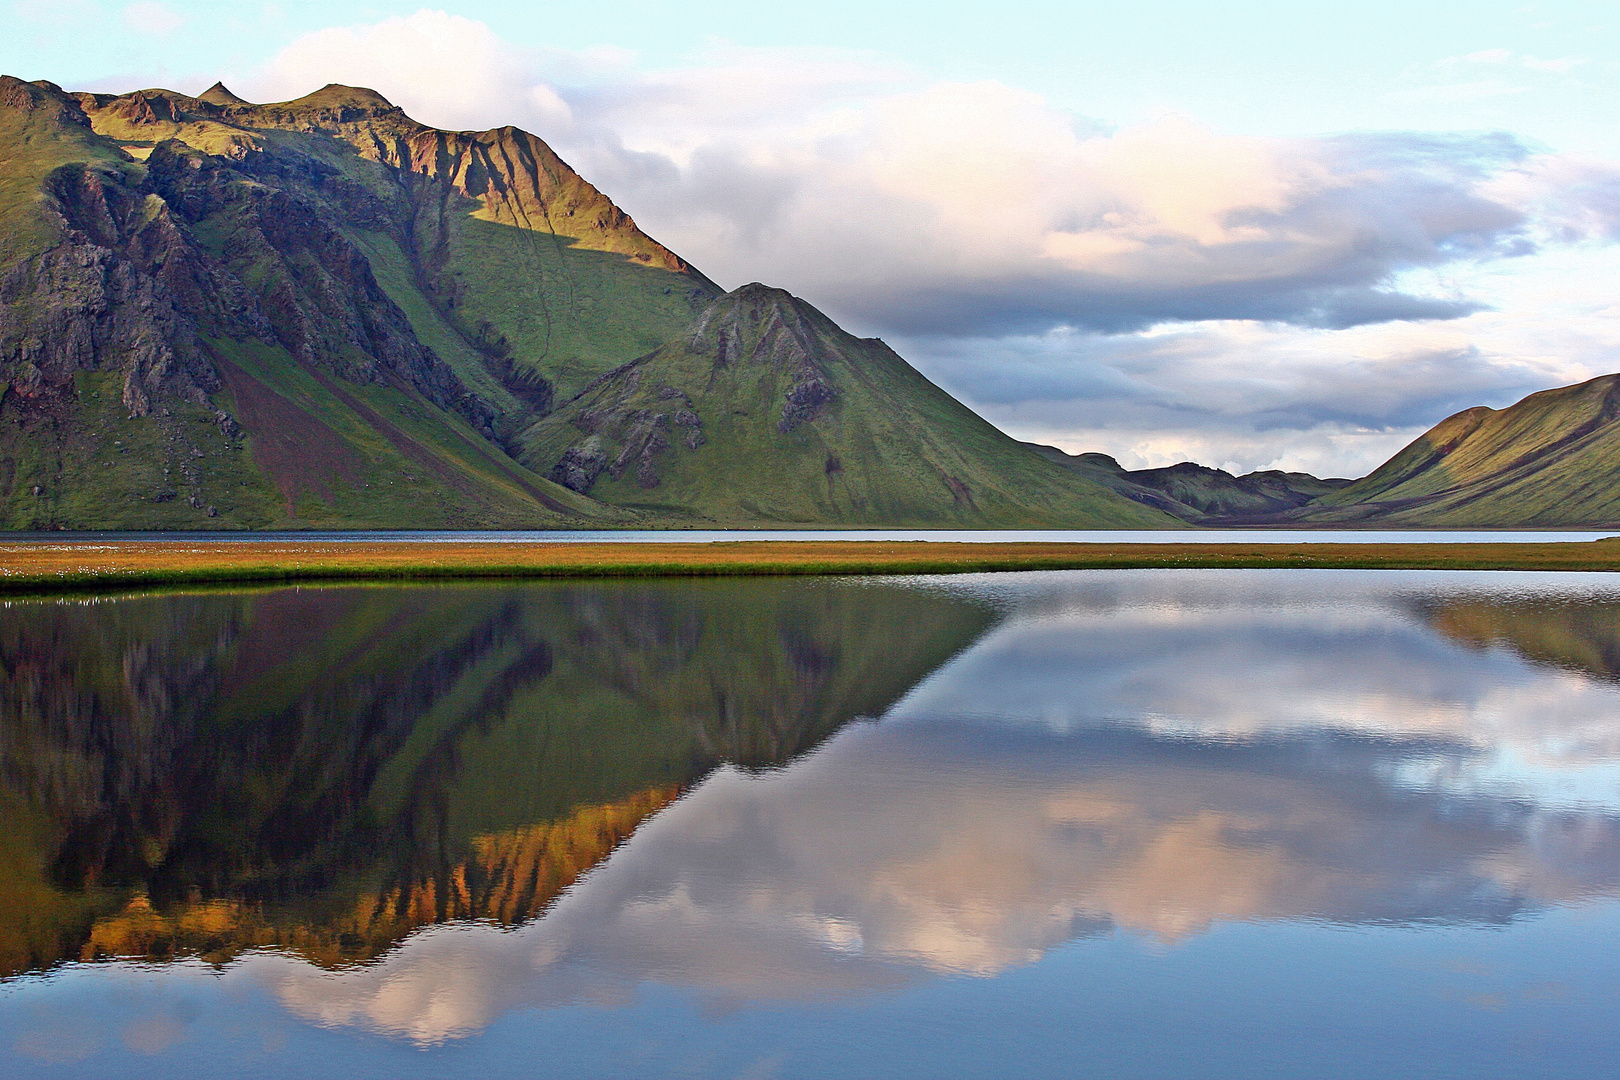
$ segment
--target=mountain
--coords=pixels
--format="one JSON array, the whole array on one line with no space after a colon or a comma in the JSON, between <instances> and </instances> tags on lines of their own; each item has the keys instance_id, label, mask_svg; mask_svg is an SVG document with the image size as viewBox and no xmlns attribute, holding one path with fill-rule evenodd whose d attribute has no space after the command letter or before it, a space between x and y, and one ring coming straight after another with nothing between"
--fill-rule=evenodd
<instances>
[{"instance_id":1,"label":"mountain","mask_svg":"<svg viewBox=\"0 0 1620 1080\"><path fill-rule=\"evenodd\" d=\"M801 302L749 287L729 295L637 225L536 137L511 127L454 133L419 124L371 90L332 85L295 101L254 106L217 83L198 98L163 90L91 95L0 76L0 524L11 528L524 527L657 526L690 522L1174 526L1180 523L1042 460L972 415L879 343L857 341Z\"/></svg>"},{"instance_id":2,"label":"mountain","mask_svg":"<svg viewBox=\"0 0 1620 1080\"><path fill-rule=\"evenodd\" d=\"M1081 483L1000 431L935 386L879 340L854 338L811 305L781 290L754 283L720 297L682 334L651 353L602 377L520 435L520 461L572 490L628 509L728 523L756 520L931 526L953 525L1054 527L1111 524L1126 527L1163 528L1173 520L1127 501L1095 483Z\"/></svg>"},{"instance_id":3,"label":"mountain","mask_svg":"<svg viewBox=\"0 0 1620 1080\"><path fill-rule=\"evenodd\" d=\"M1363 479L1329 493L1289 517L1311 525L1375 525L1402 528L1571 528L1620 527L1620 375L1606 375L1580 384L1538 392L1503 410L1475 407L1446 418Z\"/></svg>"},{"instance_id":4,"label":"mountain","mask_svg":"<svg viewBox=\"0 0 1620 1080\"><path fill-rule=\"evenodd\" d=\"M1124 470L1113 457L1099 453L1069 454L1056 447L1027 443L1032 450L1126 497L1176 516L1186 522L1207 525L1247 524L1254 519L1275 516L1303 506L1352 483L1349 479L1319 478L1305 473L1270 470L1238 475L1190 462L1149 470Z\"/></svg>"},{"instance_id":5,"label":"mountain","mask_svg":"<svg viewBox=\"0 0 1620 1080\"><path fill-rule=\"evenodd\" d=\"M425 525L612 523L622 517L526 472L496 445L502 418L550 388L531 368L488 359L503 343L459 298L474 294L487 306L513 301L498 289L472 289L467 267L506 260L541 287L582 259L604 259L618 274L656 277L655 296L672 282L709 294L714 289L645 237L600 195L517 132L453 136L417 126L373 94L329 88L297 102L262 108L155 91L118 96L63 93L53 85L0 80L0 257L0 496L11 527L248 527L280 524ZM607 368L691 317L667 302L619 307L612 317L636 327L622 354L603 346L585 358ZM503 224L543 205L566 224L537 242L529 231ZM555 304L559 341L596 328L564 304Z\"/></svg>"}]
</instances>

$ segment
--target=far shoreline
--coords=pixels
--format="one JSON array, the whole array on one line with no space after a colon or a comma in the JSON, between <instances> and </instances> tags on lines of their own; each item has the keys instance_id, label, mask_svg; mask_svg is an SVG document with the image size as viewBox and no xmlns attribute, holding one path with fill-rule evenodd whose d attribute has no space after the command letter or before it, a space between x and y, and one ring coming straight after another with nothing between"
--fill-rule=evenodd
<instances>
[{"instance_id":1,"label":"far shoreline","mask_svg":"<svg viewBox=\"0 0 1620 1080\"><path fill-rule=\"evenodd\" d=\"M302 582L448 582L452 581L797 576L926 575L1072 569L1335 569L1611 572L1620 570L1620 538L1554 542L1378 543L1126 543L887 540L735 540L700 542L659 542L355 541L244 539L225 544L201 540L136 540L78 535L49 541L0 539L0 594L101 591L158 586L288 584Z\"/></svg>"}]
</instances>

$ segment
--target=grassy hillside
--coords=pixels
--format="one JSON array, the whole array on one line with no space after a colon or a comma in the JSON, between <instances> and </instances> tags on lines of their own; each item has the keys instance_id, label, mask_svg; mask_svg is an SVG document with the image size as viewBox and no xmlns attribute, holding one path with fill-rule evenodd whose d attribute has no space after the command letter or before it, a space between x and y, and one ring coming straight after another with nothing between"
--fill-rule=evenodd
<instances>
[{"instance_id":1,"label":"grassy hillside","mask_svg":"<svg viewBox=\"0 0 1620 1080\"><path fill-rule=\"evenodd\" d=\"M254 106L217 85L198 99L158 89L120 95L70 92L0 76L0 526L13 528L534 527L726 524L1177 527L1178 521L1019 446L924 378L879 341L859 341L787 294L754 285L729 295L650 236L535 136L512 128L450 133L419 124L371 90L333 85L294 101Z\"/></svg>"},{"instance_id":2,"label":"grassy hillside","mask_svg":"<svg viewBox=\"0 0 1620 1080\"><path fill-rule=\"evenodd\" d=\"M1302 520L1315 524L1361 524L1424 528L1611 528L1620 526L1620 375L1606 375L1581 384L1539 392L1502 411L1478 406L1442 421L1368 476L1321 498L1298 513Z\"/></svg>"},{"instance_id":3,"label":"grassy hillside","mask_svg":"<svg viewBox=\"0 0 1620 1080\"><path fill-rule=\"evenodd\" d=\"M808 304L782 291L753 283L716 300L685 334L601 379L521 434L522 460L535 471L599 500L628 509L719 524L794 523L884 524L929 527L1175 527L1181 523L1053 464L999 431L923 377L880 341L853 338Z\"/></svg>"},{"instance_id":4,"label":"grassy hillside","mask_svg":"<svg viewBox=\"0 0 1620 1080\"><path fill-rule=\"evenodd\" d=\"M16 528L207 528L418 526L559 527L627 522L628 517L531 474L507 454L501 439L550 405L555 382L574 386L643 352L691 319L694 291L706 299L714 287L654 241L531 136L508 129L479 135L428 130L369 92L330 87L295 103L252 107L218 87L200 100L160 90L121 95L65 94L54 86L0 79L0 525Z\"/></svg>"}]
</instances>

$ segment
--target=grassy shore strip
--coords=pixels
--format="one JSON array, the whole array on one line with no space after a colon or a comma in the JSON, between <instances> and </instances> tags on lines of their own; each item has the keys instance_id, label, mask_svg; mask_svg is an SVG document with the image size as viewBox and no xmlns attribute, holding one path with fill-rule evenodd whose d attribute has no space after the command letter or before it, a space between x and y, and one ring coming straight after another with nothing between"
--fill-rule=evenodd
<instances>
[{"instance_id":1,"label":"grassy shore strip","mask_svg":"<svg viewBox=\"0 0 1620 1080\"><path fill-rule=\"evenodd\" d=\"M1619 539L1577 543L1254 544L986 543L911 541L746 541L719 543L343 543L294 541L209 543L134 541L76 541L0 545L0 592L9 592L203 583L488 578L672 577L677 576L911 574L1098 568L1293 568L1620 571Z\"/></svg>"}]
</instances>

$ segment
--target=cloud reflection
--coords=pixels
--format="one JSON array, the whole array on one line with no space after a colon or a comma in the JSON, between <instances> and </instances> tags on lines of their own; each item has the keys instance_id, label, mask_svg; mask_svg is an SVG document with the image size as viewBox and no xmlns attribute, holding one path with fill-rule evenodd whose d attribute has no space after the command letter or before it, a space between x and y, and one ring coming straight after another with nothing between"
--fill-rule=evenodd
<instances>
[{"instance_id":1,"label":"cloud reflection","mask_svg":"<svg viewBox=\"0 0 1620 1080\"><path fill-rule=\"evenodd\" d=\"M1617 690L1582 674L1533 667L1503 650L1466 649L1434 634L1411 595L1347 575L1311 577L1309 593L1233 589L1233 575L1142 578L1071 575L1020 600L1002 629L926 683L881 724L856 726L788 769L756 776L724 769L648 824L536 922L515 932L469 925L425 932L381 964L332 976L278 960L261 971L294 1013L327 1025L355 1025L429 1043L474 1032L509 1010L574 1002L622 1004L647 983L689 988L716 1009L753 1002L837 998L933 977L994 975L1082 937L1123 932L1170 944L1226 921L1315 920L1342 924L1501 923L1551 905L1613 895L1620 886L1620 818L1614 798L1571 798L1558 785L1572 773L1614 765Z\"/></svg>"}]
</instances>

